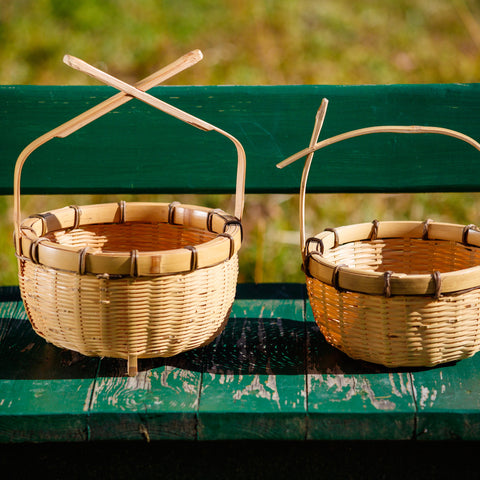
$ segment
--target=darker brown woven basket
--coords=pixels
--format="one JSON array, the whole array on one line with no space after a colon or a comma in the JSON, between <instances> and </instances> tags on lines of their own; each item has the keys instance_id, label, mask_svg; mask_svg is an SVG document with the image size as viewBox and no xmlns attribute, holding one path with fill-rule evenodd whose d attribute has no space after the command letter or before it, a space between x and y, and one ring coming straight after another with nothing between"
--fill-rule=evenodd
<instances>
[{"instance_id":1,"label":"darker brown woven basket","mask_svg":"<svg viewBox=\"0 0 480 480\"><path fill-rule=\"evenodd\" d=\"M304 220L306 183L314 151L323 147L356 136L379 132L444 134L463 140L480 150L480 143L456 131L433 127L380 126L353 131L316 143L328 105L325 99L318 113L310 147L287 159L278 166L282 167L307 154L300 190L300 240L308 293L315 320L327 341L351 357L391 367L430 366L462 359L473 355L480 350L480 233L476 227L432 222L376 222L331 228L306 240Z\"/></svg>"}]
</instances>

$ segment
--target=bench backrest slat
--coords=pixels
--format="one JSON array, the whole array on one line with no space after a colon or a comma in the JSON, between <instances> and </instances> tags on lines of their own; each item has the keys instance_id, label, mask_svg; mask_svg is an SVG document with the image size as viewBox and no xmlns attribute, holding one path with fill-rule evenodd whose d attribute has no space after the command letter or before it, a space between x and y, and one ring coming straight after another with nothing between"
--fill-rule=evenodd
<instances>
[{"instance_id":1,"label":"bench backrest slat","mask_svg":"<svg viewBox=\"0 0 480 480\"><path fill-rule=\"evenodd\" d=\"M355 129L378 125L428 125L453 129L480 140L480 84L444 84L440 85L311 86L166 86L153 88L149 93L233 134L244 146L247 157L246 193L298 192L303 160L280 171L275 164L308 146L316 112L323 97L329 98L329 107L320 139ZM232 193L235 187L236 153L232 143L215 132L203 132L134 99L111 113L64 139L54 139L33 153L27 162L22 180L22 193ZM404 192L427 191L480 191L480 153L462 141L437 135L375 134L348 140L321 150L315 154L308 186L309 192ZM14 164L21 150L31 141L114 94L114 89L104 86L0 86L0 134L2 157L0 164L0 194L12 194Z\"/></svg>"}]
</instances>

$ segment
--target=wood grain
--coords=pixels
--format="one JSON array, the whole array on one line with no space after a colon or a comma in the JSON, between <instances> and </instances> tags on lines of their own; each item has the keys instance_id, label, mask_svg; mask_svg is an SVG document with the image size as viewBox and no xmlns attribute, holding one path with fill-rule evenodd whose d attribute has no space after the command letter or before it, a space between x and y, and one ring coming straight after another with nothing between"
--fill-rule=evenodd
<instances>
[{"instance_id":1,"label":"wood grain","mask_svg":"<svg viewBox=\"0 0 480 480\"><path fill-rule=\"evenodd\" d=\"M308 438L319 440L345 439L368 440L392 439L399 440L411 439L414 431L415 423L415 403L412 385L408 371L387 369L380 366L354 360L327 344L316 325L312 323L313 315L309 305L307 309L308 325L308 360L307 373L309 422L308 429Z\"/></svg>"},{"instance_id":2,"label":"wood grain","mask_svg":"<svg viewBox=\"0 0 480 480\"><path fill-rule=\"evenodd\" d=\"M305 356L303 300L279 300L260 299L256 300L236 300L230 320L225 330L208 350L203 378L199 414L199 438L203 440L234 439L248 438L257 439L272 439L279 438L299 440L305 437L306 396L305 385Z\"/></svg>"}]
</instances>

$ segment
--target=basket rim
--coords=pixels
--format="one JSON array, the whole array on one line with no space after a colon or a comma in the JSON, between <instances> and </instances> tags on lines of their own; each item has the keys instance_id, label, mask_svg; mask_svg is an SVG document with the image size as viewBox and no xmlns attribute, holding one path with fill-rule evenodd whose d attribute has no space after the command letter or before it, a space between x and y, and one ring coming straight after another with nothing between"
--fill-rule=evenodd
<instances>
[{"instance_id":1,"label":"basket rim","mask_svg":"<svg viewBox=\"0 0 480 480\"><path fill-rule=\"evenodd\" d=\"M428 221L375 221L368 223L355 224L334 228L330 228L308 239L303 254L303 268L306 275L341 290L377 295L422 295L439 297L440 295L460 293L480 287L480 265L442 273L434 272L427 274L409 274L393 272L379 272L337 264L325 258L324 254L333 249L350 243L374 241L382 239L408 238L429 241L449 241L459 243L471 248L480 247L480 232L475 225L463 225L448 223Z\"/></svg>"},{"instance_id":2,"label":"basket rim","mask_svg":"<svg viewBox=\"0 0 480 480\"><path fill-rule=\"evenodd\" d=\"M69 206L30 216L20 224L20 251L15 253L19 259L64 271L82 274L134 276L152 276L190 272L198 269L210 267L231 259L240 249L243 238L241 220L219 209L183 204L179 202L164 203L148 202L122 202L86 205L82 206ZM104 251L87 247L81 248L57 243L44 236L49 233L66 231L91 225L107 224L118 225L135 223L162 224L180 227L182 226L205 231L215 235L212 239L196 244L174 249L147 251Z\"/></svg>"}]
</instances>

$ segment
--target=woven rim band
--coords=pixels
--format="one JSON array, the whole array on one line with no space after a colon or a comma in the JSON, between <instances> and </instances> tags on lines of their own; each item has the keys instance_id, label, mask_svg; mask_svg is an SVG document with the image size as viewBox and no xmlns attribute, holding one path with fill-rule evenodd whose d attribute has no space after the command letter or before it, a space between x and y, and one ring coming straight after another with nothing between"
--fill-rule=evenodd
<instances>
[{"instance_id":1,"label":"woven rim band","mask_svg":"<svg viewBox=\"0 0 480 480\"><path fill-rule=\"evenodd\" d=\"M420 274L407 274L402 272L369 270L349 266L344 263L337 264L329 260L329 252L337 247L358 242L376 242L385 239L415 239L426 242L447 241L467 246L471 248L480 247L480 230L474 225L459 225L435 222L431 220L423 222L377 222L360 224L328 229L316 236L308 239L305 245L303 269L306 275L332 286L338 290L377 295L391 296L396 295L423 295L438 298L442 295L455 294L480 287L480 265L473 264L465 268L441 273L437 271Z\"/></svg>"},{"instance_id":2,"label":"woven rim band","mask_svg":"<svg viewBox=\"0 0 480 480\"><path fill-rule=\"evenodd\" d=\"M240 249L243 238L241 222L235 217L227 214L219 209L211 209L173 202L169 204L151 203L128 203L123 201L118 203L82 206L71 206L45 213L31 216L22 223L20 244L22 253L17 253L17 257L49 267L81 274L103 274L127 276L153 276L180 273L187 273L197 269L210 267L231 259ZM167 250L142 252L135 249L126 251L104 252L97 248L71 246L56 242L44 236L56 232L69 232L89 225L112 224L138 223L172 225L172 235L178 234L178 228L189 228L200 233L203 229L208 235L200 243Z\"/></svg>"}]
</instances>

